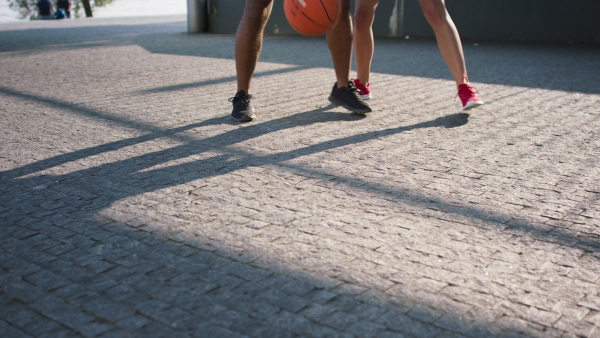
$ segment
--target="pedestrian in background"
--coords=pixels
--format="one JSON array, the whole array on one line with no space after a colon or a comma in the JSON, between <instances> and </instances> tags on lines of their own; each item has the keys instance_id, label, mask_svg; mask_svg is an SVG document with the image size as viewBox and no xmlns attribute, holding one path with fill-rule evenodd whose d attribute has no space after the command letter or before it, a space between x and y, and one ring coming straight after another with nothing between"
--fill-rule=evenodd
<instances>
[{"instance_id":1,"label":"pedestrian in background","mask_svg":"<svg viewBox=\"0 0 600 338\"><path fill-rule=\"evenodd\" d=\"M72 7L72 0L57 0L57 7L58 9L62 9L65 13L67 18L70 18L71 16L70 8Z\"/></svg>"},{"instance_id":2,"label":"pedestrian in background","mask_svg":"<svg viewBox=\"0 0 600 338\"><path fill-rule=\"evenodd\" d=\"M38 17L36 17L40 20L47 20L54 19L54 4L52 0L40 0L37 2L38 12Z\"/></svg>"}]
</instances>

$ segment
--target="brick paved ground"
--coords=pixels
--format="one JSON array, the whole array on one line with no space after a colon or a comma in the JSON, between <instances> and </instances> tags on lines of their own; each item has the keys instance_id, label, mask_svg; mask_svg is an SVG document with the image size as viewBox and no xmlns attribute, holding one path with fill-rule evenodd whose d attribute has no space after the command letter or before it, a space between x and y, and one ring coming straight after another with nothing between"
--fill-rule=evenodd
<instances>
[{"instance_id":1,"label":"brick paved ground","mask_svg":"<svg viewBox=\"0 0 600 338\"><path fill-rule=\"evenodd\" d=\"M520 337L600 337L600 47L465 41L470 76L488 104L467 114L461 112L452 81L433 41L378 39L373 69L374 112L364 118L328 104L327 97L335 76L324 40L293 37L268 37L253 85L258 121L240 125L231 120L229 98L236 92L232 36L186 34L184 17L71 20L0 25L0 265L0 337L122 336L209 337L411 337L501 336Z\"/></svg>"}]
</instances>

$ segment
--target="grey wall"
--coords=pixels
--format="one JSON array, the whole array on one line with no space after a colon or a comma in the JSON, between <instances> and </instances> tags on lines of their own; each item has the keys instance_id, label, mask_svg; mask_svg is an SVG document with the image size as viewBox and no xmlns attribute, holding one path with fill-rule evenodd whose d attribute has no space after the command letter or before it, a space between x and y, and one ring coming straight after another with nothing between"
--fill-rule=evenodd
<instances>
[{"instance_id":1,"label":"grey wall","mask_svg":"<svg viewBox=\"0 0 600 338\"><path fill-rule=\"evenodd\" d=\"M600 0L447 0L446 5L463 39L521 40L529 41L600 43ZM379 37L399 36L434 37L433 31L423 16L418 0L381 0L373 27L375 35ZM206 31L219 34L234 34L242 14L244 5L244 0L188 0L188 8L201 8L204 13L199 14ZM283 10L283 0L275 0L272 16L267 25L265 35L293 35L297 34L287 23ZM189 6L190 2L194 2L201 5ZM188 14L188 20L195 17ZM188 27L195 27L192 23Z\"/></svg>"},{"instance_id":2,"label":"grey wall","mask_svg":"<svg viewBox=\"0 0 600 338\"><path fill-rule=\"evenodd\" d=\"M540 41L575 42L600 43L600 1L596 0L492 0L446 0L446 6L458 29L461 37L471 39L479 39ZM404 0L405 12L404 29L405 35L424 36L433 36L433 32L422 14L417 0Z\"/></svg>"}]
</instances>

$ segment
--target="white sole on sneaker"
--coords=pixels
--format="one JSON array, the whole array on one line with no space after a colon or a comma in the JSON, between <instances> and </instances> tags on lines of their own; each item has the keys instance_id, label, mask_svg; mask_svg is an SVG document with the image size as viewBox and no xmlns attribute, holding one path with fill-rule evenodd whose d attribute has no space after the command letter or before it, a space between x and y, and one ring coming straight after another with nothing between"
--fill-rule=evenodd
<instances>
[{"instance_id":1,"label":"white sole on sneaker","mask_svg":"<svg viewBox=\"0 0 600 338\"><path fill-rule=\"evenodd\" d=\"M361 98L364 100L369 100L373 97L372 96L370 92L369 94L361 95Z\"/></svg>"},{"instance_id":2,"label":"white sole on sneaker","mask_svg":"<svg viewBox=\"0 0 600 338\"><path fill-rule=\"evenodd\" d=\"M484 102L482 101L468 101L466 105L462 108L463 112L465 110L469 110L480 106L484 104Z\"/></svg>"}]
</instances>

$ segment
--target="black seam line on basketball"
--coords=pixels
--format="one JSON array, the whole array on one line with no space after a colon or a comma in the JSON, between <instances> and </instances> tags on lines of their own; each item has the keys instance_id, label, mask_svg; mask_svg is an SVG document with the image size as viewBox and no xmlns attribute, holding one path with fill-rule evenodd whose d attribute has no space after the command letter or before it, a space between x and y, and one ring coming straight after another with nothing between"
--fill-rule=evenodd
<instances>
[{"instance_id":1,"label":"black seam line on basketball","mask_svg":"<svg viewBox=\"0 0 600 338\"><path fill-rule=\"evenodd\" d=\"M320 0L320 2L329 20L329 21L333 22L333 21L330 16L325 5L324 5L322 0Z\"/></svg>"},{"instance_id":2,"label":"black seam line on basketball","mask_svg":"<svg viewBox=\"0 0 600 338\"><path fill-rule=\"evenodd\" d=\"M316 25L323 28L327 28L329 27L320 24L316 22L305 14L304 12L301 12L302 15L310 21Z\"/></svg>"},{"instance_id":3,"label":"black seam line on basketball","mask_svg":"<svg viewBox=\"0 0 600 338\"><path fill-rule=\"evenodd\" d=\"M334 22L331 18L330 14L329 14L327 9L322 0L318 1L320 2L329 21L333 23ZM305 15L302 11L300 11L307 19L319 26L324 28L328 28L314 21L309 17ZM296 4L296 1L294 0L291 1L293 2L291 3ZM298 6L297 4L296 6Z\"/></svg>"}]
</instances>

